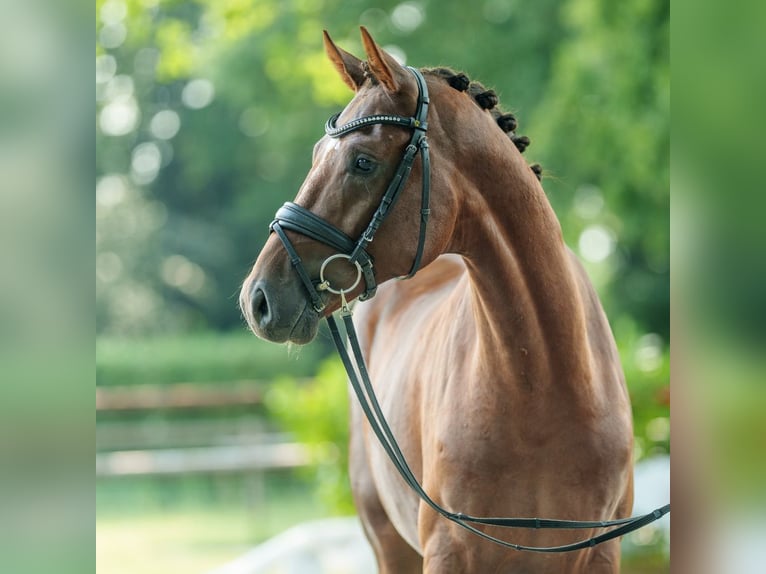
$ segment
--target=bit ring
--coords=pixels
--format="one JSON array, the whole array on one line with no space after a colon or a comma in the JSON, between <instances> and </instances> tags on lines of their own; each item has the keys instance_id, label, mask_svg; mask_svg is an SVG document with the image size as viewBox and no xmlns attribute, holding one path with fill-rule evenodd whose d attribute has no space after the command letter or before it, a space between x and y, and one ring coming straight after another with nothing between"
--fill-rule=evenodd
<instances>
[{"instance_id":1,"label":"bit ring","mask_svg":"<svg viewBox=\"0 0 766 574\"><path fill-rule=\"evenodd\" d=\"M360 282L362 275L362 268L358 261L353 261L353 265L356 267L357 275L353 284L349 287L345 289L335 289L330 286L329 280L325 279L324 274L326 268L329 263L337 259L346 259L351 263L351 256L344 254L336 254L329 257L322 263L319 274L320 282L316 289L328 291L330 293L338 295L352 291Z\"/></svg>"}]
</instances>

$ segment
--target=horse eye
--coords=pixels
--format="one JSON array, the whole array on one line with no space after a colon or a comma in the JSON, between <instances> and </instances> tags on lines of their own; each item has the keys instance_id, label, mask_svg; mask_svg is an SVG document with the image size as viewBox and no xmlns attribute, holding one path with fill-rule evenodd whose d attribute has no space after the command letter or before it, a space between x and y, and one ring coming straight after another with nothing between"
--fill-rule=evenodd
<instances>
[{"instance_id":1,"label":"horse eye","mask_svg":"<svg viewBox=\"0 0 766 574\"><path fill-rule=\"evenodd\" d=\"M365 174L370 173L374 170L375 166L374 162L367 157L363 156L359 156L355 161L355 168L360 172Z\"/></svg>"}]
</instances>

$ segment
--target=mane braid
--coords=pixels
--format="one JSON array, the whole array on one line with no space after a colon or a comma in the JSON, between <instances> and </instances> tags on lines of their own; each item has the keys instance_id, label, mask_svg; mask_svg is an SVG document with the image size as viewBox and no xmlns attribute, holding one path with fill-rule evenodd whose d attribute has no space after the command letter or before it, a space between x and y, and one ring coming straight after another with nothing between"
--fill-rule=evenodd
<instances>
[{"instance_id":1,"label":"mane braid","mask_svg":"<svg viewBox=\"0 0 766 574\"><path fill-rule=\"evenodd\" d=\"M507 135L522 154L531 143L529 137L515 134L518 123L514 114L503 112L499 106L499 99L494 90L488 89L478 81L470 81L466 74L455 71L448 67L422 68L422 72L433 75L444 80L454 89L461 92L465 91L469 94L476 105L489 112L498 125ZM533 164L530 168L540 182L542 178L542 167L538 164Z\"/></svg>"}]
</instances>

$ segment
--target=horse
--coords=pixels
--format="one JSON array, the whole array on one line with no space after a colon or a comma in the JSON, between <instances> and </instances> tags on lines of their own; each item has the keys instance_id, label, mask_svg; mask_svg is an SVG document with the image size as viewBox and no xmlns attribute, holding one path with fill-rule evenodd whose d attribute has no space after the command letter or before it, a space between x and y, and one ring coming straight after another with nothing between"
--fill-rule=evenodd
<instances>
[{"instance_id":1,"label":"horse","mask_svg":"<svg viewBox=\"0 0 766 574\"><path fill-rule=\"evenodd\" d=\"M361 28L365 61L338 47L324 31L325 54L355 96L314 147L312 165L288 213L277 216L270 235L240 290L240 306L248 325L257 336L275 342L309 343L316 335L320 319L354 304L354 326L381 406L415 477L441 506L483 516L551 516L563 519L610 520L630 516L633 500L633 437L630 401L614 339L598 297L581 264L564 243L561 227L540 183L540 167L528 165L522 155L530 140L516 134L517 119L500 111L496 93L447 68L408 69L400 64ZM364 420L359 406L352 403L349 466L354 501L381 573L618 573L621 550L618 538L571 553L546 554L520 552L488 543L443 518L407 488ZM569 544L575 535L567 531L514 530L515 542L528 545ZM395 179L402 188L362 247L352 256L337 253L344 241L368 234ZM402 183L402 155L410 152L426 106L428 139L419 138L420 160L411 160ZM315 230L319 221L339 232L323 235ZM408 118L408 130L401 120L417 108L421 118ZM498 534L498 526L480 525L481 532Z\"/></svg>"}]
</instances>

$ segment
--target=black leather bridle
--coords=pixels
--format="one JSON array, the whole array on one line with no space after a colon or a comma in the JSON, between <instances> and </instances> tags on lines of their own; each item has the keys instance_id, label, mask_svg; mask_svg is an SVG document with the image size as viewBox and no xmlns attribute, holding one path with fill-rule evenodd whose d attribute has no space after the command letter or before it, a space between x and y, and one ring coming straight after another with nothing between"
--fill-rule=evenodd
<instances>
[{"instance_id":1,"label":"black leather bridle","mask_svg":"<svg viewBox=\"0 0 766 574\"><path fill-rule=\"evenodd\" d=\"M372 386L352 319L352 312L345 295L355 289L363 276L366 288L359 298L363 300L374 296L377 287L373 270L373 260L365 248L373 241L375 234L396 202L409 176L416 155L420 150L423 170L420 229L416 254L407 279L416 273L421 263L430 211L430 165L428 144L426 138L429 99L425 80L417 69L409 67L418 83L417 111L413 117L390 115L372 115L353 120L341 126L335 126L339 114L334 115L326 122L325 131L328 136L338 138L363 127L380 124L400 126L414 131L397 170L367 228L356 241L335 226L295 203L287 202L277 212L270 226L280 239L317 312L323 311L326 306L321 297L322 290L341 296L340 312L354 359L350 357L345 341L332 314L326 317L332 337L361 407L374 433L393 464L408 486L432 509L447 519L478 536L505 547L517 550L550 553L566 552L588 548L631 532L660 518L670 511L669 503L645 515L609 521L580 521L528 518L478 517L450 511L438 504L426 493L413 474L385 418ZM562 546L536 547L514 544L492 536L477 528L477 524L503 527L535 529L589 529L611 527L617 528L588 539ZM296 232L332 247L338 252L325 259L320 268L318 280L312 280L286 234L284 229ZM327 265L335 259L346 259L357 268L356 280L351 286L335 289L324 276Z\"/></svg>"},{"instance_id":2,"label":"black leather bridle","mask_svg":"<svg viewBox=\"0 0 766 574\"><path fill-rule=\"evenodd\" d=\"M279 237L290 257L292 263L311 299L314 310L320 312L326 308L319 291L327 291L340 295L345 301L345 294L354 289L358 283L360 276L364 277L365 289L358 299L364 300L374 296L377 286L373 269L373 259L365 249L373 240L377 231L397 201L409 177L416 155L420 152L423 172L422 185L420 229L416 254L407 278L414 276L420 266L424 247L430 210L430 161L428 144L426 136L429 100L426 83L420 71L410 67L418 85L417 109L414 116L408 117L386 114L372 115L353 120L341 126L335 126L340 113L330 117L325 126L325 133L332 138L340 138L354 131L376 124L393 125L413 130L411 139L405 149L399 165L370 222L360 237L354 240L335 226L299 205L288 201L278 210L270 227ZM325 260L321 269L319 281L313 281L309 276L301 260L284 231L285 229L302 234L334 248L338 253ZM357 270L357 281L351 286L344 289L334 289L324 277L324 269L329 262L339 258L347 259Z\"/></svg>"}]
</instances>

